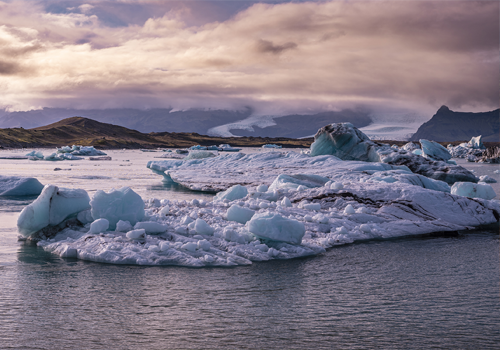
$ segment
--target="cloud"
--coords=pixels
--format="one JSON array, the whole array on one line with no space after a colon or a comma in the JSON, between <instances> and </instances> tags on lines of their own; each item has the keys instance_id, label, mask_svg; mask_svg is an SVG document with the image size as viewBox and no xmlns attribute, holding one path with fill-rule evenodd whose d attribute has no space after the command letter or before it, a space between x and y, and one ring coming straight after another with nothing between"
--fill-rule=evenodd
<instances>
[{"instance_id":1,"label":"cloud","mask_svg":"<svg viewBox=\"0 0 500 350\"><path fill-rule=\"evenodd\" d=\"M256 3L223 20L215 21L193 20L193 4L159 7L161 2L129 2L89 1L74 5L75 11L46 12L45 5L28 7L21 1L0 4L0 82L3 93L0 103L21 110L35 105L56 107L100 108L121 107L223 108L240 109L249 106L260 114L327 110L364 106L380 110L395 108L419 110L427 114L447 103L451 109L480 110L498 108L499 82L499 4L495 1L411 2L313 2L272 4ZM121 26L112 25L99 14L112 12L113 6L133 6L146 20L125 21ZM149 13L150 8L163 9L155 16ZM211 3L202 4L208 9Z\"/></svg>"}]
</instances>

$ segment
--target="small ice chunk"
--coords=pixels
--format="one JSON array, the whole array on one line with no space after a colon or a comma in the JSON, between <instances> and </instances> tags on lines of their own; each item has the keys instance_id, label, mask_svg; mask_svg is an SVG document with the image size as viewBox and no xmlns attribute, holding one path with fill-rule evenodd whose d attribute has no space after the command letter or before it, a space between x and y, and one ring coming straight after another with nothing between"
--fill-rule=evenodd
<instances>
[{"instance_id":1,"label":"small ice chunk","mask_svg":"<svg viewBox=\"0 0 500 350\"><path fill-rule=\"evenodd\" d=\"M116 227L115 231L120 232L127 232L132 230L133 228L129 221L127 221L119 220L116 225Z\"/></svg>"},{"instance_id":2,"label":"small ice chunk","mask_svg":"<svg viewBox=\"0 0 500 350\"><path fill-rule=\"evenodd\" d=\"M292 204L290 200L286 197L284 197L281 202L281 206L286 207L292 207Z\"/></svg>"},{"instance_id":3,"label":"small ice chunk","mask_svg":"<svg viewBox=\"0 0 500 350\"><path fill-rule=\"evenodd\" d=\"M152 245L148 247L148 250L154 252L159 252L160 250L160 248L156 245Z\"/></svg>"},{"instance_id":4,"label":"small ice chunk","mask_svg":"<svg viewBox=\"0 0 500 350\"><path fill-rule=\"evenodd\" d=\"M312 216L308 215L305 215L304 218L305 221L308 222L312 222L313 220Z\"/></svg>"},{"instance_id":5,"label":"small ice chunk","mask_svg":"<svg viewBox=\"0 0 500 350\"><path fill-rule=\"evenodd\" d=\"M262 193L267 192L268 188L268 186L264 184L262 184L257 187L257 191Z\"/></svg>"},{"instance_id":6,"label":"small ice chunk","mask_svg":"<svg viewBox=\"0 0 500 350\"><path fill-rule=\"evenodd\" d=\"M77 219L84 225L85 225L94 221L91 215L91 213L90 209L86 209L88 210L81 211L81 212L77 214Z\"/></svg>"},{"instance_id":7,"label":"small ice chunk","mask_svg":"<svg viewBox=\"0 0 500 350\"><path fill-rule=\"evenodd\" d=\"M226 216L227 214L227 220L229 221L233 221L238 222L242 224L244 224L250 220L256 212L252 210L235 204L228 209Z\"/></svg>"},{"instance_id":8,"label":"small ice chunk","mask_svg":"<svg viewBox=\"0 0 500 350\"><path fill-rule=\"evenodd\" d=\"M215 260L214 259L213 257L209 255L205 255L204 258L205 262L210 263L211 263Z\"/></svg>"},{"instance_id":9,"label":"small ice chunk","mask_svg":"<svg viewBox=\"0 0 500 350\"><path fill-rule=\"evenodd\" d=\"M269 207L269 203L265 202L260 202L259 204L259 208L264 209L270 208Z\"/></svg>"},{"instance_id":10,"label":"small ice chunk","mask_svg":"<svg viewBox=\"0 0 500 350\"><path fill-rule=\"evenodd\" d=\"M92 215L93 219L106 218L110 224L110 229L115 229L116 223L120 220L127 220L133 225L144 218L145 214L144 209L144 203L141 197L131 189L128 187L123 187L118 190L113 190L108 193L101 190L97 190L90 202Z\"/></svg>"},{"instance_id":11,"label":"small ice chunk","mask_svg":"<svg viewBox=\"0 0 500 350\"><path fill-rule=\"evenodd\" d=\"M198 241L197 245L198 249L204 250L205 251L209 251L211 246L210 242L209 242L205 239Z\"/></svg>"},{"instance_id":12,"label":"small ice chunk","mask_svg":"<svg viewBox=\"0 0 500 350\"><path fill-rule=\"evenodd\" d=\"M190 203L192 206L198 206L200 202L196 199L192 199Z\"/></svg>"},{"instance_id":13,"label":"small ice chunk","mask_svg":"<svg viewBox=\"0 0 500 350\"><path fill-rule=\"evenodd\" d=\"M189 229L185 226L179 226L175 228L175 232L181 234L185 234L187 233L187 229Z\"/></svg>"},{"instance_id":14,"label":"small ice chunk","mask_svg":"<svg viewBox=\"0 0 500 350\"><path fill-rule=\"evenodd\" d=\"M144 229L136 229L138 230L133 230L126 233L126 237L132 240L141 240L145 239L146 233Z\"/></svg>"},{"instance_id":15,"label":"small ice chunk","mask_svg":"<svg viewBox=\"0 0 500 350\"><path fill-rule=\"evenodd\" d=\"M300 185L295 189L298 191L302 191L308 188L302 185Z\"/></svg>"},{"instance_id":16,"label":"small ice chunk","mask_svg":"<svg viewBox=\"0 0 500 350\"><path fill-rule=\"evenodd\" d=\"M344 185L342 183L338 182L335 182L331 184L330 189L336 190L340 190L344 188Z\"/></svg>"},{"instance_id":17,"label":"small ice chunk","mask_svg":"<svg viewBox=\"0 0 500 350\"><path fill-rule=\"evenodd\" d=\"M208 226L207 222L202 219L197 218L195 222L194 228L196 232L197 233L203 235L211 235L214 233L214 229L209 225Z\"/></svg>"},{"instance_id":18,"label":"small ice chunk","mask_svg":"<svg viewBox=\"0 0 500 350\"><path fill-rule=\"evenodd\" d=\"M247 223L248 231L261 238L262 238L294 244L300 244L305 233L305 229L304 224L296 220L285 218L278 214L274 214L269 212L264 213L258 213Z\"/></svg>"},{"instance_id":19,"label":"small ice chunk","mask_svg":"<svg viewBox=\"0 0 500 350\"><path fill-rule=\"evenodd\" d=\"M339 227L338 227L336 231L337 234L347 234L348 232L348 230L343 226Z\"/></svg>"},{"instance_id":20,"label":"small ice chunk","mask_svg":"<svg viewBox=\"0 0 500 350\"><path fill-rule=\"evenodd\" d=\"M185 216L181 219L180 224L184 225L188 225L193 222L195 221L190 217L186 215L187 216Z\"/></svg>"},{"instance_id":21,"label":"small ice chunk","mask_svg":"<svg viewBox=\"0 0 500 350\"><path fill-rule=\"evenodd\" d=\"M329 218L321 214L318 214L313 217L313 220L320 224L328 224L329 222Z\"/></svg>"},{"instance_id":22,"label":"small ice chunk","mask_svg":"<svg viewBox=\"0 0 500 350\"><path fill-rule=\"evenodd\" d=\"M451 188L451 194L473 198L480 198L490 200L496 197L496 194L491 185L485 184L477 184L469 182L456 182Z\"/></svg>"},{"instance_id":23,"label":"small ice chunk","mask_svg":"<svg viewBox=\"0 0 500 350\"><path fill-rule=\"evenodd\" d=\"M317 211L321 210L321 204L319 203L307 203L302 205L303 209Z\"/></svg>"},{"instance_id":24,"label":"small ice chunk","mask_svg":"<svg viewBox=\"0 0 500 350\"><path fill-rule=\"evenodd\" d=\"M165 251L169 249L170 247L170 243L168 242L162 242L159 244L160 250L161 251Z\"/></svg>"},{"instance_id":25,"label":"small ice chunk","mask_svg":"<svg viewBox=\"0 0 500 350\"><path fill-rule=\"evenodd\" d=\"M498 181L493 178L487 175L484 175L479 177L480 182L489 183L498 183L496 182Z\"/></svg>"},{"instance_id":26,"label":"small ice chunk","mask_svg":"<svg viewBox=\"0 0 500 350\"><path fill-rule=\"evenodd\" d=\"M360 230L366 233L370 233L371 231L371 227L367 224L364 224L360 225Z\"/></svg>"},{"instance_id":27,"label":"small ice chunk","mask_svg":"<svg viewBox=\"0 0 500 350\"><path fill-rule=\"evenodd\" d=\"M102 219L95 220L95 221L91 223L89 233L94 234L96 234L107 231L109 227L109 221L101 218Z\"/></svg>"},{"instance_id":28,"label":"small ice chunk","mask_svg":"<svg viewBox=\"0 0 500 350\"><path fill-rule=\"evenodd\" d=\"M346 214L354 214L355 212L355 211L352 205L350 204L349 204L345 207L344 212Z\"/></svg>"},{"instance_id":29,"label":"small ice chunk","mask_svg":"<svg viewBox=\"0 0 500 350\"><path fill-rule=\"evenodd\" d=\"M184 244L181 246L181 249L186 250L191 252L195 252L197 248L197 243L193 242L189 242Z\"/></svg>"},{"instance_id":30,"label":"small ice chunk","mask_svg":"<svg viewBox=\"0 0 500 350\"><path fill-rule=\"evenodd\" d=\"M216 195L215 200L217 200L221 201L225 199L231 201L243 198L247 196L248 194L248 190L245 186L239 185L234 185L225 191L221 192Z\"/></svg>"},{"instance_id":31,"label":"small ice chunk","mask_svg":"<svg viewBox=\"0 0 500 350\"><path fill-rule=\"evenodd\" d=\"M170 214L170 207L167 205L165 205L159 212L160 217L162 217L162 218Z\"/></svg>"},{"instance_id":32,"label":"small ice chunk","mask_svg":"<svg viewBox=\"0 0 500 350\"><path fill-rule=\"evenodd\" d=\"M157 222L154 222L150 221L148 222L139 222L135 224L134 229L143 229L149 234L156 234L165 232L168 228L168 225L161 224Z\"/></svg>"}]
</instances>

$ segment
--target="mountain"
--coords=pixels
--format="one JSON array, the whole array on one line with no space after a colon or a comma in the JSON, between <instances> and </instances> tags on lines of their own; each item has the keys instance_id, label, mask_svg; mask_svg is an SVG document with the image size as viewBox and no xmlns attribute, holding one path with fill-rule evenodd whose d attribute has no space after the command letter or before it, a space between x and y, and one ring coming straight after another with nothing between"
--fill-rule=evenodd
<instances>
[{"instance_id":1,"label":"mountain","mask_svg":"<svg viewBox=\"0 0 500 350\"><path fill-rule=\"evenodd\" d=\"M500 109L488 112L477 113L467 112L456 112L451 110L446 106L442 106L432 118L427 122L421 125L415 134L411 137L411 141L417 141L420 139L425 139L443 142L460 141L468 141L472 137L482 135L483 142L500 142Z\"/></svg>"},{"instance_id":2,"label":"mountain","mask_svg":"<svg viewBox=\"0 0 500 350\"><path fill-rule=\"evenodd\" d=\"M43 108L45 109L20 112L10 112L0 111L0 128L9 128L22 127L26 129L35 128L59 121L64 118L79 116L89 118L100 122L123 126L127 128L137 130L144 133L155 132L184 132L208 135L210 129L228 125L241 125L248 130L247 119L254 113L250 108L240 111L218 110L198 110L174 111L170 109L151 109L147 110L127 109L84 110L55 108ZM264 128L254 127L255 132L247 132L239 129L234 135L245 136L280 137L297 138L311 136L320 128L330 123L348 121L359 127L366 126L372 122L367 113L357 112L347 110L339 112L328 112L311 115L290 115L279 117L271 117L276 125ZM212 133L212 135L224 135L217 133Z\"/></svg>"},{"instance_id":3,"label":"mountain","mask_svg":"<svg viewBox=\"0 0 500 350\"><path fill-rule=\"evenodd\" d=\"M359 128L369 125L373 121L366 112L361 112L349 110L343 110L339 112L330 111L311 115L289 115L281 117L274 117L273 120L276 125L261 128L257 126L252 126L253 132L246 129L229 129L232 134L239 136L257 136L274 137L278 135L284 137L299 138L313 135L321 128L328 124L344 122L349 122Z\"/></svg>"},{"instance_id":4,"label":"mountain","mask_svg":"<svg viewBox=\"0 0 500 350\"><path fill-rule=\"evenodd\" d=\"M39 147L58 147L72 144L110 149L117 148L163 148L167 147L176 148L188 147L196 144L207 145L216 145L224 143L228 143L234 146L259 146L269 143L281 144L285 147L309 147L313 138L300 140L285 138L240 137L234 138L211 137L193 133L171 133L167 132L155 133L145 133L112 124L105 123L82 117L70 117L49 125L29 129L19 128L10 128L0 129L0 147L24 148Z\"/></svg>"},{"instance_id":5,"label":"mountain","mask_svg":"<svg viewBox=\"0 0 500 350\"><path fill-rule=\"evenodd\" d=\"M237 121L247 118L251 113L250 108L243 111L211 110L198 110L174 111L171 109L151 109L147 110L129 109L80 110L76 109L50 108L43 108L45 109L17 112L5 112L0 115L0 128L11 128L15 127L34 128L56 122L64 118L75 116L81 116L105 123L119 125L146 133L158 131L179 132L193 132L206 134L208 129L219 125Z\"/></svg>"}]
</instances>

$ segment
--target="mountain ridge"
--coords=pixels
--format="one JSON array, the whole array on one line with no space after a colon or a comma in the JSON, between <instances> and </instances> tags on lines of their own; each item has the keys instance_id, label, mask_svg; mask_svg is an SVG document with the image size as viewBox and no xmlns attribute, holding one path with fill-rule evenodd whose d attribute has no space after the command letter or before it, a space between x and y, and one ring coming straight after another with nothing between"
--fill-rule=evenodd
<instances>
[{"instance_id":1,"label":"mountain ridge","mask_svg":"<svg viewBox=\"0 0 500 350\"><path fill-rule=\"evenodd\" d=\"M261 146L268 143L275 143L287 147L309 147L313 138L305 139L246 137L235 137L227 138L206 136L195 133L172 133L168 132L152 133L144 133L113 124L104 123L83 117L70 117L48 125L30 129L18 128L10 128L0 129L0 148L25 148L58 147L75 144L85 146L92 146L103 149L129 148L133 149L142 148L180 148L189 147L196 144L209 145L228 143L234 146Z\"/></svg>"},{"instance_id":2,"label":"mountain ridge","mask_svg":"<svg viewBox=\"0 0 500 350\"><path fill-rule=\"evenodd\" d=\"M442 105L430 120L422 124L417 131L410 139L412 141L417 141L420 139L425 139L442 142L448 141L469 140L473 137L481 135L483 142L500 142L500 108L492 111L475 113L471 112L457 112L450 110L447 106Z\"/></svg>"}]
</instances>

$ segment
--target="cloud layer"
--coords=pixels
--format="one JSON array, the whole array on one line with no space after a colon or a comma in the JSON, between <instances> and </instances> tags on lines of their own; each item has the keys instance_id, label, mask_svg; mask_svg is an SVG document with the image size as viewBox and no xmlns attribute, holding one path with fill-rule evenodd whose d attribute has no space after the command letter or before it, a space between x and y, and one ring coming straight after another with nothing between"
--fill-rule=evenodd
<instances>
[{"instance_id":1,"label":"cloud layer","mask_svg":"<svg viewBox=\"0 0 500 350\"><path fill-rule=\"evenodd\" d=\"M263 3L240 3L234 16L216 21L209 14L204 21L199 9L202 4L210 14L211 2L164 3L155 1L98 1L58 3L39 3L15 1L0 3L0 104L18 110L40 107L102 108L123 107L146 108L152 107L241 109L248 105L261 114L274 114L326 110L363 106L381 110L397 108L430 112L445 104L456 110L485 110L499 107L499 5L498 1L430 2L413 1L395 2L350 2L340 1L267 4ZM112 7L125 9L122 18L109 19Z\"/></svg>"}]
</instances>

